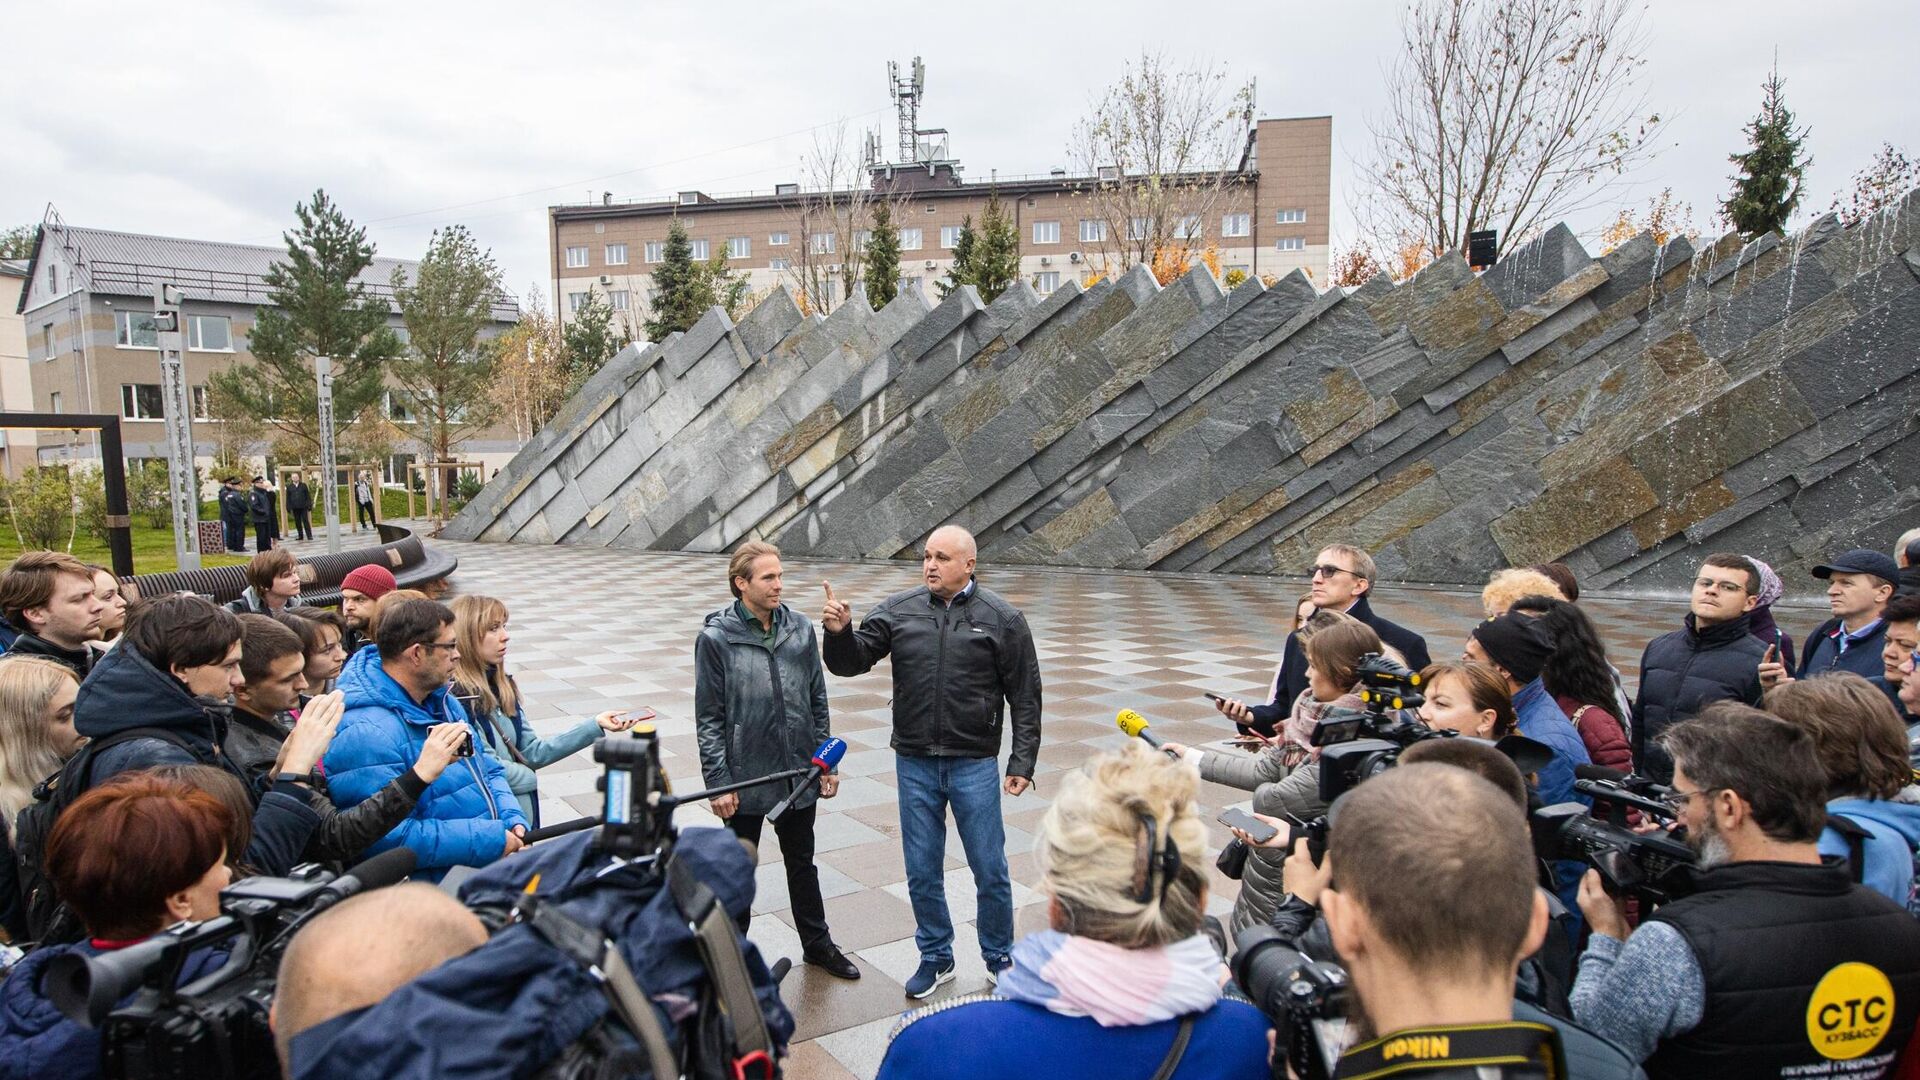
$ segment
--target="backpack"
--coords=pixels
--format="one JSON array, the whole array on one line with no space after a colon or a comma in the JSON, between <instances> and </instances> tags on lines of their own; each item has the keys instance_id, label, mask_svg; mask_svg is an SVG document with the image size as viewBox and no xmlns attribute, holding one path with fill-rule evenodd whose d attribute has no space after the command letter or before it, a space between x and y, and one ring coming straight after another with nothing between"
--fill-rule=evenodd
<instances>
[{"instance_id":1,"label":"backpack","mask_svg":"<svg viewBox=\"0 0 1920 1080\"><path fill-rule=\"evenodd\" d=\"M1865 867L1864 845L1871 835L1864 827L1841 815L1829 814L1825 826L1834 830L1846 840L1849 850L1848 860L1851 878L1855 883L1863 883ZM1903 906L1912 914L1920 917L1920 848L1912 851L1913 874Z\"/></svg>"},{"instance_id":2,"label":"backpack","mask_svg":"<svg viewBox=\"0 0 1920 1080\"><path fill-rule=\"evenodd\" d=\"M19 867L20 885L30 938L41 945L74 943L84 938L84 930L75 914L58 896L44 869L46 842L59 815L91 786L94 763L101 752L113 746L143 738L159 739L191 753L191 748L177 732L166 728L143 727L122 730L90 741L59 770L39 783L33 792L34 800L17 815L13 840Z\"/></svg>"}]
</instances>

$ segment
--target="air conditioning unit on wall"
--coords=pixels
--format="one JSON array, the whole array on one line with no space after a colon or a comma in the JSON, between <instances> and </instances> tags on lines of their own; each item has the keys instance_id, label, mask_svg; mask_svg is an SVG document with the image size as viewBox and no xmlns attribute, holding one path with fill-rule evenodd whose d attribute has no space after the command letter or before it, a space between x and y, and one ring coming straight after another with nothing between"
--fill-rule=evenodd
<instances>
[{"instance_id":1,"label":"air conditioning unit on wall","mask_svg":"<svg viewBox=\"0 0 1920 1080\"><path fill-rule=\"evenodd\" d=\"M1039 261L1041 266L1051 266L1052 261L1050 256L1041 256Z\"/></svg>"},{"instance_id":2,"label":"air conditioning unit on wall","mask_svg":"<svg viewBox=\"0 0 1920 1080\"><path fill-rule=\"evenodd\" d=\"M612 284L612 278L608 275L601 275L599 278L599 283L604 286Z\"/></svg>"},{"instance_id":3,"label":"air conditioning unit on wall","mask_svg":"<svg viewBox=\"0 0 1920 1080\"><path fill-rule=\"evenodd\" d=\"M935 260L925 260L924 265L926 269L933 269L937 266Z\"/></svg>"},{"instance_id":4,"label":"air conditioning unit on wall","mask_svg":"<svg viewBox=\"0 0 1920 1080\"><path fill-rule=\"evenodd\" d=\"M1069 254L1068 259L1069 263L1077 264L1082 261L1082 254L1076 251Z\"/></svg>"}]
</instances>

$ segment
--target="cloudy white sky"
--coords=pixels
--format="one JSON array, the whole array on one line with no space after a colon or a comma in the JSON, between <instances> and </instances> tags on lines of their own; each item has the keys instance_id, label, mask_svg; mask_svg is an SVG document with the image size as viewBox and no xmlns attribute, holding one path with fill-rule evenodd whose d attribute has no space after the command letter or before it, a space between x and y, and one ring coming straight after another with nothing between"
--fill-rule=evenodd
<instances>
[{"instance_id":1,"label":"cloudy white sky","mask_svg":"<svg viewBox=\"0 0 1920 1080\"><path fill-rule=\"evenodd\" d=\"M1089 101L1144 46L1256 78L1261 115L1335 117L1335 246L1350 236L1354 162L1368 151L1367 119L1382 107L1382 70L1397 48L1400 2L1275 0L1200 6L1158 0L882 5L780 1L329 2L113 4L70 1L12 6L6 15L11 102L0 118L0 225L38 221L50 202L73 224L209 239L276 244L297 200L324 185L388 255L417 258L434 227L463 222L494 252L513 291L548 290L545 207L609 189L622 199L696 187L713 193L759 189L793 178L819 129L891 127L885 61L923 56L929 73L921 126L946 127L970 177L1044 172L1066 162L1066 137ZM1615 196L1615 205L1638 204L1669 185L1706 225L1776 49L1792 106L1811 130L1810 204L1822 209L1885 140L1920 152L1911 78L1920 25L1914 0L1652 0L1644 17L1650 40L1644 84L1653 107L1673 117L1664 152ZM1596 210L1573 224L1590 235L1612 215Z\"/></svg>"}]
</instances>

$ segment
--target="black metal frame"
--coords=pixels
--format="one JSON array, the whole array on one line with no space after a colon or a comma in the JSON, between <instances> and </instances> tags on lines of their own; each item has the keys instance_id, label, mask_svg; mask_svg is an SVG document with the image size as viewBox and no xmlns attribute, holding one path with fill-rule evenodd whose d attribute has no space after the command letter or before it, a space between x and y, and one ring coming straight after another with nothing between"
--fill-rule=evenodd
<instances>
[{"instance_id":1,"label":"black metal frame","mask_svg":"<svg viewBox=\"0 0 1920 1080\"><path fill-rule=\"evenodd\" d=\"M107 538L112 572L119 577L131 577L134 573L130 527L131 523L119 416L112 414L74 414L0 411L0 429L66 430L71 431L90 429L101 431L102 472L105 486Z\"/></svg>"}]
</instances>

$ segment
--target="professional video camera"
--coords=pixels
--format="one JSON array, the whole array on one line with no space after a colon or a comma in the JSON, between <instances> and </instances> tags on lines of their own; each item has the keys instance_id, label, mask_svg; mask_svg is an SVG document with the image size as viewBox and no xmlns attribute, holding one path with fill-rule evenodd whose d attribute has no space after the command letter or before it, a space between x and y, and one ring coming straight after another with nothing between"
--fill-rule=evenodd
<instances>
[{"instance_id":1,"label":"professional video camera","mask_svg":"<svg viewBox=\"0 0 1920 1080\"><path fill-rule=\"evenodd\" d=\"M1590 796L1608 812L1605 820L1593 817L1588 807L1575 801L1540 808L1533 813L1531 824L1536 851L1545 860L1582 860L1597 869L1608 892L1615 896L1636 895L1652 906L1676 898L1680 880L1672 871L1695 862L1695 855L1684 839L1684 831L1638 833L1629 827L1629 810L1636 810L1658 821L1672 821L1676 815L1664 800L1673 791L1650 780L1598 766L1576 766L1575 790Z\"/></svg>"},{"instance_id":2,"label":"professional video camera","mask_svg":"<svg viewBox=\"0 0 1920 1080\"><path fill-rule=\"evenodd\" d=\"M1336 964L1317 961L1289 947L1271 926L1253 925L1239 933L1231 969L1237 986L1274 1025L1276 1038L1271 1073L1278 1080L1284 1080L1290 1072L1301 1080L1327 1080L1335 1074L1338 1059L1348 1043L1349 988L1345 970Z\"/></svg>"},{"instance_id":3,"label":"professional video camera","mask_svg":"<svg viewBox=\"0 0 1920 1080\"><path fill-rule=\"evenodd\" d=\"M103 1076L110 1078L277 1078L281 1074L267 1020L280 959L293 934L315 915L351 895L397 882L414 869L414 852L399 847L370 859L339 878L313 865L297 868L292 876L246 878L221 891L221 916L199 923L182 923L133 946L90 957L68 952L50 963L44 985L50 998L70 1020L102 1030ZM223 945L228 953L225 962L211 973L182 987L175 984L190 953ZM133 994L126 1007L117 1004Z\"/></svg>"}]
</instances>

